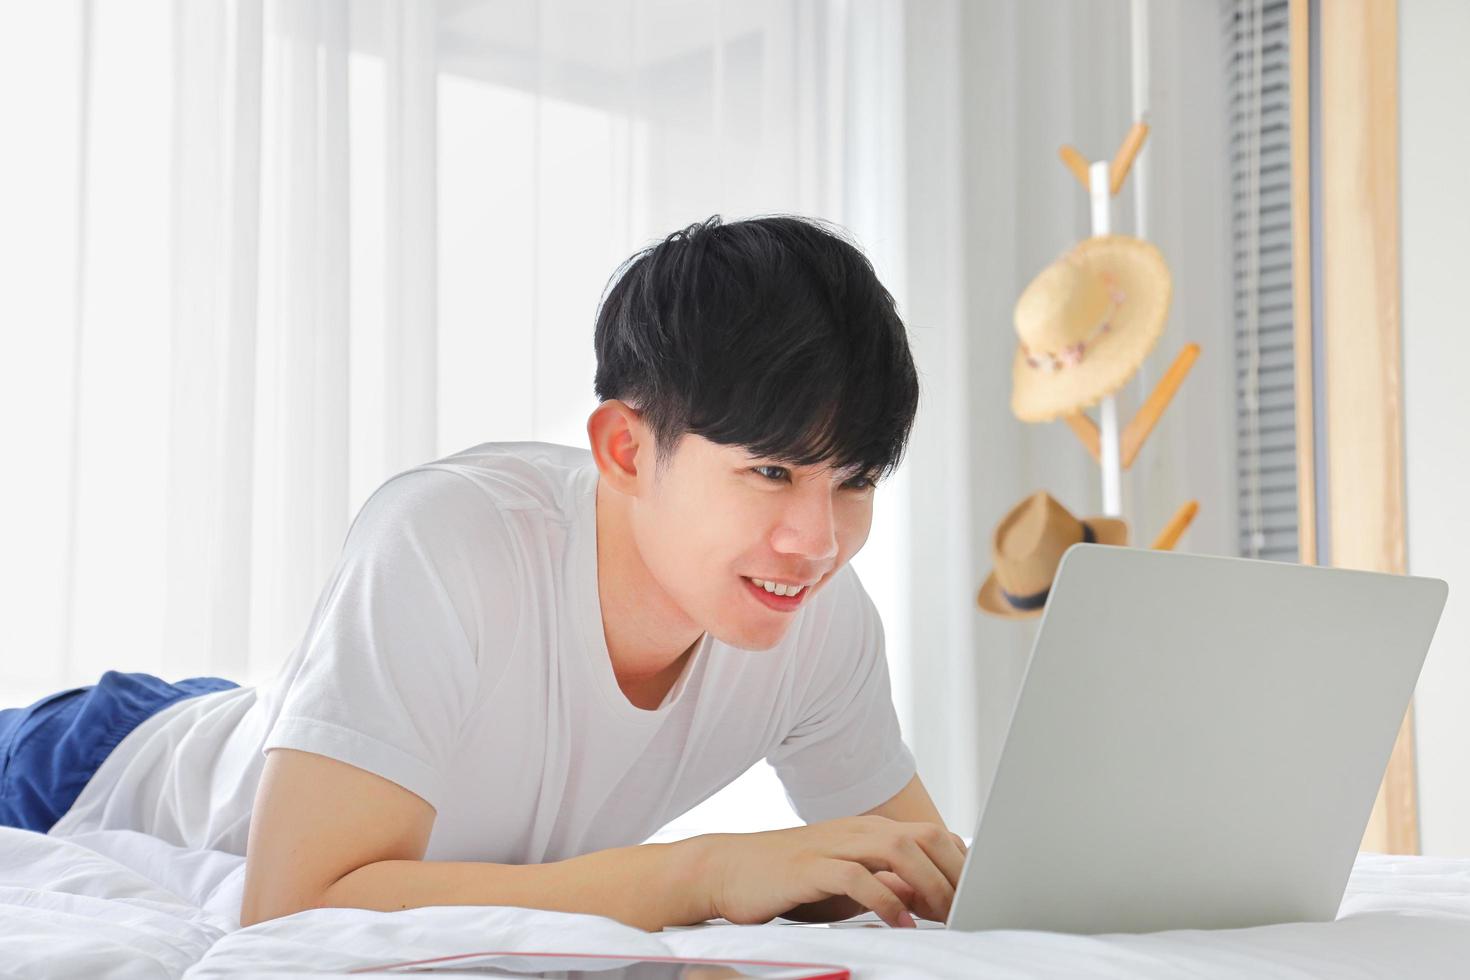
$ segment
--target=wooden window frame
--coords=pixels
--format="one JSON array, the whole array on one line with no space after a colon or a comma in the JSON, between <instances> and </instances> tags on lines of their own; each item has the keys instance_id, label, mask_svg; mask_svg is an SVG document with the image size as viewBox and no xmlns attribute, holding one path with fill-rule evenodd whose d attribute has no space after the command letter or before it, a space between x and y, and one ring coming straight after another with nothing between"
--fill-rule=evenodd
<instances>
[{"instance_id":1,"label":"wooden window frame","mask_svg":"<svg viewBox=\"0 0 1470 980\"><path fill-rule=\"evenodd\" d=\"M1296 400L1300 545L1302 562L1403 574L1406 570L1400 255L1397 0L1290 0L1292 221L1293 237ZM1361 845L1365 851L1414 855L1420 851L1411 702L1404 718ZM1319 473L1318 448L1325 448L1326 473ZM1325 541L1319 541L1319 520L1325 517Z\"/></svg>"}]
</instances>

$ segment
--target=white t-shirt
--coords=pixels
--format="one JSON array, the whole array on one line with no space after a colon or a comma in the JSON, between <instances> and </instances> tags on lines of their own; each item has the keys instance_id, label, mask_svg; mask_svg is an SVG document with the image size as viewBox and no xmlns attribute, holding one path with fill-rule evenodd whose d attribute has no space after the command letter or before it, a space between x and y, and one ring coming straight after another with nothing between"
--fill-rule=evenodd
<instances>
[{"instance_id":1,"label":"white t-shirt","mask_svg":"<svg viewBox=\"0 0 1470 980\"><path fill-rule=\"evenodd\" d=\"M892 705L880 618L851 566L844 567L796 613L782 642L765 652L733 648L705 635L658 710L633 706L616 683L605 641L597 586L595 490L599 476L588 450L542 443L486 443L401 472L378 486L356 517L302 638L273 683L190 697L150 717L117 745L51 834L124 827L184 845L244 854L255 791L267 749L284 746L329 756L385 777L424 798L437 812L425 858L535 864L643 841L764 758L773 765L797 814L808 822L861 813L893 797L916 772Z\"/></svg>"}]
</instances>

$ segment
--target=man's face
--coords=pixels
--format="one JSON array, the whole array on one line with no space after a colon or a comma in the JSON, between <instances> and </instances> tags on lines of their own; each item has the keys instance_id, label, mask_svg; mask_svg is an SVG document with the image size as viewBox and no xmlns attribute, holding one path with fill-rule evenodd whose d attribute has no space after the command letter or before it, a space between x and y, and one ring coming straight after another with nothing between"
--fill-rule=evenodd
<instances>
[{"instance_id":1,"label":"man's face","mask_svg":"<svg viewBox=\"0 0 1470 980\"><path fill-rule=\"evenodd\" d=\"M641 496L632 513L633 533L646 568L687 615L719 640L741 649L766 650L778 643L797 612L864 544L871 525L874 490L869 482L851 471L839 472L825 464L800 468L751 455L743 448L718 444L686 433L649 493ZM804 586L793 597L775 594L756 581Z\"/></svg>"}]
</instances>

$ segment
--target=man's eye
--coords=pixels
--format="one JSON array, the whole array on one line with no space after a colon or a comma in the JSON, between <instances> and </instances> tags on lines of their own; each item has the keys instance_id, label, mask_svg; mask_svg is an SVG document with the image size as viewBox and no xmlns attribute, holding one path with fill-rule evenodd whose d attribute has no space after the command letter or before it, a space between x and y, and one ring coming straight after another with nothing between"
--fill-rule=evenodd
<instances>
[{"instance_id":1,"label":"man's eye","mask_svg":"<svg viewBox=\"0 0 1470 980\"><path fill-rule=\"evenodd\" d=\"M773 481L779 481L785 478L786 472L784 467L767 465L763 466L752 467L753 471Z\"/></svg>"},{"instance_id":2,"label":"man's eye","mask_svg":"<svg viewBox=\"0 0 1470 980\"><path fill-rule=\"evenodd\" d=\"M844 484L847 488L863 491L873 488L875 484L873 480L867 477L855 477Z\"/></svg>"}]
</instances>

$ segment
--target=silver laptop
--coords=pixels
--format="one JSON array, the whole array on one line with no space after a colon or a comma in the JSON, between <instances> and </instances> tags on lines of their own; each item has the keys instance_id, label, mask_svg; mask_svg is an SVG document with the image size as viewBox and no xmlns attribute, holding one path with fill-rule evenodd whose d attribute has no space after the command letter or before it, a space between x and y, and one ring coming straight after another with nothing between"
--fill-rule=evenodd
<instances>
[{"instance_id":1,"label":"silver laptop","mask_svg":"<svg viewBox=\"0 0 1470 980\"><path fill-rule=\"evenodd\" d=\"M1080 543L1064 554L1043 615L1004 747L947 923L916 920L921 928L979 929L1018 928L1087 933L1233 927L1335 919L1391 750L1448 593L1442 580ZM879 925L871 913L832 927Z\"/></svg>"},{"instance_id":2,"label":"silver laptop","mask_svg":"<svg viewBox=\"0 0 1470 980\"><path fill-rule=\"evenodd\" d=\"M1016 928L1089 933L1237 927L1335 918L1391 751L1448 593L1443 580L1079 543L1064 554L1046 607L999 762L945 928L966 930Z\"/></svg>"}]
</instances>

